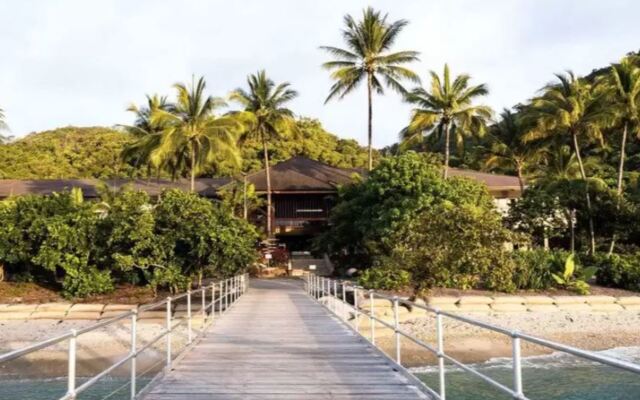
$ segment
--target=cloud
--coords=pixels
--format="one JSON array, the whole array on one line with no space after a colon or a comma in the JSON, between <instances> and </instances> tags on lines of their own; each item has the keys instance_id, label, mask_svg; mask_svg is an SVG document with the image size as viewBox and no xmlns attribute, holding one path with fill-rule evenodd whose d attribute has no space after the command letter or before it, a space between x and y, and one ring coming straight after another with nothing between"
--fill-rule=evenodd
<instances>
[{"instance_id":1,"label":"cloud","mask_svg":"<svg viewBox=\"0 0 640 400\"><path fill-rule=\"evenodd\" d=\"M124 111L129 102L142 102L145 93L171 94L171 83L189 80L192 74L205 75L213 95L224 95L233 88L244 85L247 74L263 68L277 81L289 80L301 95L291 106L299 114L318 118L334 133L366 143L366 95L363 89L340 101L323 104L331 82L319 65L328 57L317 49L319 45L341 45L340 31L344 13L358 14L368 4L389 12L391 19L407 18L411 22L398 41L397 48L420 50L422 61L413 67L424 77L429 69L440 71L444 62L448 62L456 73L469 72L477 83L486 82L492 91L485 101L497 110L526 100L556 72L571 68L582 74L614 61L628 51L637 50L640 27L635 20L640 4L632 1L526 0L446 1L374 2L330 0L319 2L293 0L225 2L221 1L108 1L94 2L67 0L51 2L29 0L4 3L0 19L0 102L15 135L69 125L111 125L130 122L132 117ZM410 110L395 93L389 92L385 97L376 96L374 104L374 145L381 146L392 144L408 118Z\"/></svg>"}]
</instances>

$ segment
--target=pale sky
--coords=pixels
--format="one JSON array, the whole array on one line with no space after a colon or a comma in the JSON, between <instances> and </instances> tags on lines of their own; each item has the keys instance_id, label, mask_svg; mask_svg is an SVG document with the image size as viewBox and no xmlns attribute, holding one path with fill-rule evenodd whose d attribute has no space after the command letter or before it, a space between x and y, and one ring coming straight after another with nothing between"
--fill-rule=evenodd
<instances>
[{"instance_id":1,"label":"pale sky","mask_svg":"<svg viewBox=\"0 0 640 400\"><path fill-rule=\"evenodd\" d=\"M636 0L397 0L393 1L321 0L247 0L237 1L91 0L0 0L0 108L4 109L12 134L19 137L32 132L67 126L108 126L131 123L133 117L124 110L130 102L142 103L145 93L172 94L171 84L190 80L192 74L205 76L210 94L223 97L231 90L245 84L246 75L262 68L276 81L289 81L301 95L290 106L298 115L319 118L327 129L343 138L354 138L366 144L366 95L364 86L344 100L323 104L331 84L327 73L319 66L329 57L317 48L321 45L343 46L340 35L343 14L359 15L367 4L388 12L391 20L405 18L411 22L400 36L395 49L421 51L421 61L412 66L424 79L431 68L440 71L447 61L454 73L469 72L477 83L487 83L491 92L484 102L498 110L525 100L557 73L569 68L582 75L617 60L627 52L640 49L640 3ZM374 97L374 146L382 147L396 141L398 132L408 121L410 108L391 90L383 97Z\"/></svg>"}]
</instances>

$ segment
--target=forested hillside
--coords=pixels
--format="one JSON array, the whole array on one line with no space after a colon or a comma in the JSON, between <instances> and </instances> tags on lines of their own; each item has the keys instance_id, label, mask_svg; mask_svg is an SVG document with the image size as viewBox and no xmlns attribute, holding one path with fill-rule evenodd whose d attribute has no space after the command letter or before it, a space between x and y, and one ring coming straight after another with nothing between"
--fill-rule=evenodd
<instances>
[{"instance_id":1,"label":"forested hillside","mask_svg":"<svg viewBox=\"0 0 640 400\"><path fill-rule=\"evenodd\" d=\"M127 132L105 127L65 127L48 131L33 133L19 140L0 146L0 179L108 178L113 177L146 177L147 168L128 165L120 161L120 154L123 148L133 140ZM365 167L367 160L367 151L354 140L341 139L325 130L317 120L303 118L298 121L300 137L288 140L274 140L269 144L270 156L274 162L285 160L296 155L302 155L339 167ZM249 141L241 145L242 159L242 168L246 171L253 171L262 168L262 147L258 141ZM201 176L228 176L240 172L237 168L221 163L215 163Z\"/></svg>"}]
</instances>

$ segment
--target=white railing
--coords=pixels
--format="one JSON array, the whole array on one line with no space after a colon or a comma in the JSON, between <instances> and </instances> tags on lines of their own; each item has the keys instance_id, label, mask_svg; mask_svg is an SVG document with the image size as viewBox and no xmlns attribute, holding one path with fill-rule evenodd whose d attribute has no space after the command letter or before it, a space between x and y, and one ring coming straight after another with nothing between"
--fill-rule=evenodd
<instances>
[{"instance_id":1,"label":"white railing","mask_svg":"<svg viewBox=\"0 0 640 400\"><path fill-rule=\"evenodd\" d=\"M68 341L67 393L59 399L69 400L73 399L119 367L130 361L131 370L129 382L116 391L122 390L125 386L130 386L130 398L135 399L138 392L136 383L137 379L136 359L141 353L150 348L162 338L166 338L165 349L165 371L171 371L173 357L179 354L172 354L172 333L180 326L187 322L187 345L185 349L204 333L207 327L213 323L216 311L221 315L248 290L248 274L242 274L227 279L214 282L209 285L177 295L168 297L161 301L143 306L78 330L72 329L68 333L39 342L24 348L13 351L0 355L0 365L54 345L64 341ZM131 322L130 351L126 356L112 364L107 368L78 385L76 381L77 375L76 367L77 363L77 338L84 334L113 324L130 317ZM137 325L139 313L161 308L166 310L166 324L164 330L141 347L137 347ZM202 323L200 331L194 334L191 295L199 292L201 299L201 311ZM174 324L175 318L172 314L172 304L186 297L187 303L186 318ZM211 301L207 303L207 296L210 290Z\"/></svg>"},{"instance_id":2,"label":"white railing","mask_svg":"<svg viewBox=\"0 0 640 400\"><path fill-rule=\"evenodd\" d=\"M522 381L521 340L604 365L613 367L640 375L640 365L616 359L544 339L514 330L508 329L459 315L442 311L434 307L419 304L393 296L388 296L354 285L350 282L334 280L318 276L310 273L306 280L307 293L326 307L337 316L348 322L353 318L353 329L376 346L376 322L391 330L395 338L395 361L401 366L401 338L403 337L434 354L438 360L439 389L426 388L436 399L446 400L446 390L445 360L484 381L515 399L528 400L524 393ZM445 317L502 334L511 338L512 348L513 388L511 388L445 353L444 344L443 318ZM426 311L436 316L436 343L432 346L400 328L398 309L400 304ZM375 298L389 300L393 305L393 325L375 315ZM368 336L360 331L360 317L369 318L370 332ZM361 294L365 300L369 302L368 311L359 304ZM347 297L348 293L353 295L350 303ZM353 317L349 313L349 308L353 308ZM319 301L328 297L330 301ZM340 301L340 310L337 308Z\"/></svg>"}]
</instances>

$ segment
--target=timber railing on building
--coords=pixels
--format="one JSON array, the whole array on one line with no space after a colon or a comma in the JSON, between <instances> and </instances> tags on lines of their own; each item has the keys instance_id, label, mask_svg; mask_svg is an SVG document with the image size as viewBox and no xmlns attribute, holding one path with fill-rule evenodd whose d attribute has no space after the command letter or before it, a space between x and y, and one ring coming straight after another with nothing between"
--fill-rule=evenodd
<instances>
[{"instance_id":1,"label":"timber railing on building","mask_svg":"<svg viewBox=\"0 0 640 400\"><path fill-rule=\"evenodd\" d=\"M389 296L354 285L350 282L325 278L312 274L307 274L306 287L308 295L317 300L338 317L344 320L358 333L376 346L376 324L391 330L395 340L395 361L401 366L401 338L404 338L427 350L437 357L438 363L439 386L437 391L429 387L430 393L438 399L445 400L447 393L445 362L448 362L486 382L499 391L519 400L528 400L524 393L521 348L521 340L553 350L572 355L593 362L637 374L640 380L640 365L605 356L524 333L480 321L460 315L442 311L437 308L415 303L395 296ZM458 360L445 352L443 322L444 317L504 335L511 338L512 352L513 387L509 387L497 381L493 378ZM398 308L402 306L415 307L435 316L436 344L429 344L400 328ZM393 324L376 315L376 299L383 299L391 302L393 306ZM360 327L361 318L369 321L369 332L363 331Z\"/></svg>"},{"instance_id":2,"label":"timber railing on building","mask_svg":"<svg viewBox=\"0 0 640 400\"><path fill-rule=\"evenodd\" d=\"M97 383L119 367L130 362L130 378L125 384L102 398L107 398L130 385L129 396L133 400L139 392L137 384L139 373L136 367L136 358L157 344L161 339L165 338L164 353L165 371L171 370L172 362L180 353L172 350L172 335L178 327L186 325L187 344L182 351L203 335L207 327L212 324L215 318L228 310L248 289L248 273L218 281L184 293L168 297L161 301L143 306L80 329L70 331L66 333L17 350L0 355L0 365L66 341L68 342L67 365L67 391L60 399L68 400L73 399ZM78 385L77 367L77 339L83 335L108 326L130 318L130 350L126 356L118 360L105 369L91 377L82 377L84 381ZM153 310L163 310L165 315L165 327L162 332L139 347L137 325L139 313ZM201 325L197 330L193 328L192 295L199 295L201 303L200 309ZM185 318L177 318L173 316L172 304L183 299L187 301Z\"/></svg>"}]
</instances>

